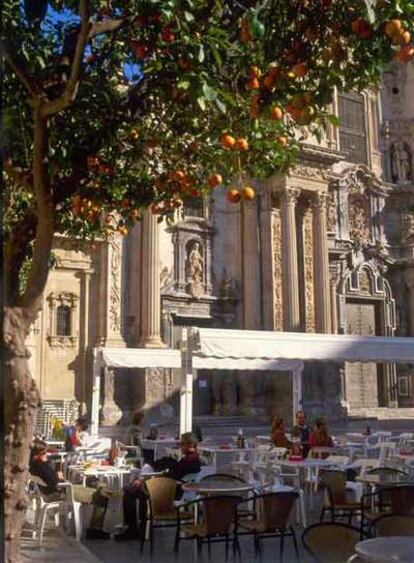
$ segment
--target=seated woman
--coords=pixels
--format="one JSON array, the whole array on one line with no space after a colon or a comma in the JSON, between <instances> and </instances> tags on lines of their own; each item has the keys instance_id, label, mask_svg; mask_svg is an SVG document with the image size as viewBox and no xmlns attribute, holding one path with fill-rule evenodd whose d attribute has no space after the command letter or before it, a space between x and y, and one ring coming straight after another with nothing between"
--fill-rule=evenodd
<instances>
[{"instance_id":1,"label":"seated woman","mask_svg":"<svg viewBox=\"0 0 414 563\"><path fill-rule=\"evenodd\" d=\"M131 425L127 429L127 430L124 442L123 442L125 446L134 446L141 447L142 437L142 423L144 416L143 412L138 410L133 412L131 419Z\"/></svg>"},{"instance_id":2,"label":"seated woman","mask_svg":"<svg viewBox=\"0 0 414 563\"><path fill-rule=\"evenodd\" d=\"M44 497L46 501L50 502L65 499L65 489L59 487L59 483L64 482L63 475L60 471L56 471L48 459L47 450L47 445L43 442L37 441L31 451L29 466L29 471L32 476L40 478L44 482L44 486L39 484L39 490ZM73 485L74 500L88 504L93 504L93 510L89 527L86 531L86 537L89 539L109 539L110 535L102 530L109 497L114 493L108 489L96 489L79 485Z\"/></svg>"},{"instance_id":3,"label":"seated woman","mask_svg":"<svg viewBox=\"0 0 414 563\"><path fill-rule=\"evenodd\" d=\"M309 444L311 448L316 447L333 447L334 445L333 441L326 424L325 420L322 418L318 418L315 423L315 427L310 437Z\"/></svg>"},{"instance_id":4,"label":"seated woman","mask_svg":"<svg viewBox=\"0 0 414 563\"><path fill-rule=\"evenodd\" d=\"M271 429L271 440L272 444L276 447L288 448L289 449L291 448L292 444L286 436L285 431L284 419L280 417L276 417L273 421Z\"/></svg>"},{"instance_id":5,"label":"seated woman","mask_svg":"<svg viewBox=\"0 0 414 563\"><path fill-rule=\"evenodd\" d=\"M197 449L197 441L192 433L186 433L181 435L180 444L182 456L178 461L171 458L164 458L157 460L154 464L154 469L158 471L165 471L165 476L178 480L190 474L197 473L201 470L201 464ZM139 531L136 509L136 501L139 500L139 514L141 527L143 525L146 517L146 495L143 489L140 479L136 479L123 489L123 507L124 523L128 528L122 533L115 536L116 541L120 541L137 539Z\"/></svg>"}]
</instances>

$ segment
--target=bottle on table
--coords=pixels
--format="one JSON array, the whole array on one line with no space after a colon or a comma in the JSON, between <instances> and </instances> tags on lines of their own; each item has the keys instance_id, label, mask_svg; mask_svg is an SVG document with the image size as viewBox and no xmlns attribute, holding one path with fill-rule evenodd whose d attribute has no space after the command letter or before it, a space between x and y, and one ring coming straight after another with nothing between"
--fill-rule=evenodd
<instances>
[{"instance_id":1,"label":"bottle on table","mask_svg":"<svg viewBox=\"0 0 414 563\"><path fill-rule=\"evenodd\" d=\"M371 430L369 425L366 426L365 434L369 436L371 434Z\"/></svg>"},{"instance_id":2,"label":"bottle on table","mask_svg":"<svg viewBox=\"0 0 414 563\"><path fill-rule=\"evenodd\" d=\"M238 433L237 442L237 448L240 449L244 449L245 447L245 441L244 437L243 430L244 429L240 428Z\"/></svg>"},{"instance_id":3,"label":"bottle on table","mask_svg":"<svg viewBox=\"0 0 414 563\"><path fill-rule=\"evenodd\" d=\"M118 440L113 440L112 443L111 447L109 451L109 463L112 465L116 465L118 457L120 456L121 451L120 449Z\"/></svg>"}]
</instances>

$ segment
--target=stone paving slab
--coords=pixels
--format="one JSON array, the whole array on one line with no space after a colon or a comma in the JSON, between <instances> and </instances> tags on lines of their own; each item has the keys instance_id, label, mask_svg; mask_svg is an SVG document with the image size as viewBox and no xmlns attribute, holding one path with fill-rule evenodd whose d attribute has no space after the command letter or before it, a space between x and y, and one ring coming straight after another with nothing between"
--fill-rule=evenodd
<instances>
[{"instance_id":1,"label":"stone paving slab","mask_svg":"<svg viewBox=\"0 0 414 563\"><path fill-rule=\"evenodd\" d=\"M84 544L77 542L75 538L68 536L64 530L58 529L53 530L46 530L44 538L44 543L40 549L36 539L31 539L29 532L24 532L22 540L22 559L24 563L40 562L45 563L101 563L101 559L89 551L89 550Z\"/></svg>"}]
</instances>

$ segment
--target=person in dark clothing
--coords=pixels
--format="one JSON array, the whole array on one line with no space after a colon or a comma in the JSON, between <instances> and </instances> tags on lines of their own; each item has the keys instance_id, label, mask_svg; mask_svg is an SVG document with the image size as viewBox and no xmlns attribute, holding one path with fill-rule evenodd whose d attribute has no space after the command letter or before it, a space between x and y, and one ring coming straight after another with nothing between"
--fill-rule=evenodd
<instances>
[{"instance_id":1,"label":"person in dark clothing","mask_svg":"<svg viewBox=\"0 0 414 563\"><path fill-rule=\"evenodd\" d=\"M201 464L197 449L197 441L191 433L186 433L181 436L180 444L182 455L181 459L178 461L171 458L163 458L154 463L154 469L159 470L165 470L165 476L169 477L176 480L180 480L186 476L194 473L198 473L201 469ZM146 504L147 496L140 480L136 479L123 489L123 509L124 523L128 528L122 533L114 537L118 541L137 539L139 532L136 510L136 503L139 499L139 518L141 526L144 525L146 517Z\"/></svg>"},{"instance_id":2,"label":"person in dark clothing","mask_svg":"<svg viewBox=\"0 0 414 563\"><path fill-rule=\"evenodd\" d=\"M307 424L305 411L301 410L296 413L296 423L292 429L292 434L299 435L301 444L303 449L303 456L306 458L310 448L309 444L312 431L311 427Z\"/></svg>"},{"instance_id":3,"label":"person in dark clothing","mask_svg":"<svg viewBox=\"0 0 414 563\"><path fill-rule=\"evenodd\" d=\"M38 442L32 450L29 465L29 469L31 476L40 478L45 484L38 484L39 490L48 502L60 500L65 500L65 488L59 489L58 484L64 481L63 475L60 471L56 472L52 465L49 461L47 455L47 447L45 443ZM90 522L90 526L86 531L86 535L88 539L109 539L110 535L102 530L108 503L108 496L111 496L111 491L91 488L78 485L72 485L75 500L89 504L93 504L93 510Z\"/></svg>"},{"instance_id":4,"label":"person in dark clothing","mask_svg":"<svg viewBox=\"0 0 414 563\"><path fill-rule=\"evenodd\" d=\"M52 464L48 461L46 444L38 441L32 450L29 463L29 471L31 475L40 478L46 485L38 485L40 491L49 501L58 500L62 498L62 491L58 491L58 483L63 481L63 474L59 472L56 472Z\"/></svg>"}]
</instances>

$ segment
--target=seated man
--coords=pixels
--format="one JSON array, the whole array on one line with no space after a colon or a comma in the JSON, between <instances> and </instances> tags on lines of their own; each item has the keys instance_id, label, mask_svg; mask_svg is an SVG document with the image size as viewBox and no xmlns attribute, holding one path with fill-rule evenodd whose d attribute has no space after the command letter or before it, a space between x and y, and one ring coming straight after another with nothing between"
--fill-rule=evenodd
<instances>
[{"instance_id":1,"label":"seated man","mask_svg":"<svg viewBox=\"0 0 414 563\"><path fill-rule=\"evenodd\" d=\"M165 471L165 476L178 480L190 474L197 473L201 470L201 464L197 449L197 442L192 433L186 433L181 435L180 444L182 456L179 461L168 458L163 458L154 462L154 469L158 471ZM138 527L136 509L136 503L137 499L140 501L139 506L140 525L143 526L146 518L146 495L144 491L140 480L136 479L124 488L123 501L124 524L128 527L123 533L115 536L116 541L120 541L138 538Z\"/></svg>"},{"instance_id":2,"label":"seated man","mask_svg":"<svg viewBox=\"0 0 414 563\"><path fill-rule=\"evenodd\" d=\"M59 487L59 483L64 482L63 475L60 471L56 472L54 468L48 459L47 448L46 444L38 441L31 452L29 467L30 474L34 477L40 478L44 483L44 485L38 485L40 492L48 502L65 499L65 489ZM83 502L87 504L93 504L93 510L90 523L90 527L86 530L86 535L88 539L107 539L111 536L102 529L108 502L108 497L113 493L106 489L96 489L79 485L72 485L73 487L75 501Z\"/></svg>"},{"instance_id":3,"label":"seated man","mask_svg":"<svg viewBox=\"0 0 414 563\"><path fill-rule=\"evenodd\" d=\"M303 456L306 458L310 448L309 443L312 430L310 426L307 423L305 411L301 410L296 413L296 423L292 429L292 435L298 435L300 438L300 442L302 446L303 450Z\"/></svg>"}]
</instances>

